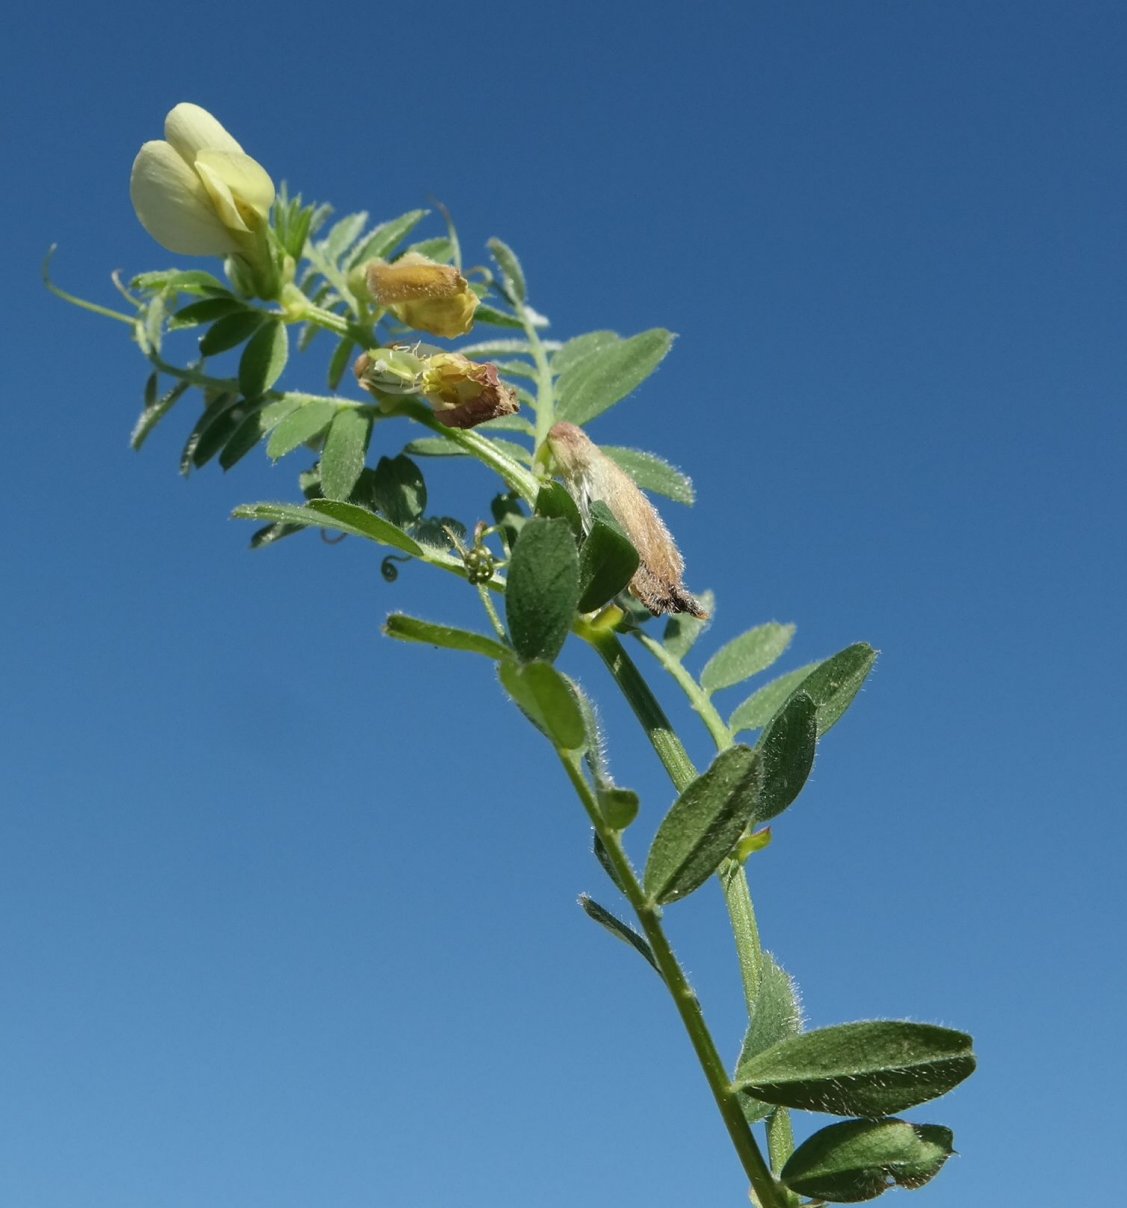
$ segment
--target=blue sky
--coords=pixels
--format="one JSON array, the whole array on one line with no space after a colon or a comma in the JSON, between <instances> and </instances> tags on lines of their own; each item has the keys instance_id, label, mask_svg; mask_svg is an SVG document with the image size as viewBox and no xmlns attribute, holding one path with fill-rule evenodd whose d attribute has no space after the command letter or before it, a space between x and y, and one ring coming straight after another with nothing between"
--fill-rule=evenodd
<instances>
[{"instance_id":1,"label":"blue sky","mask_svg":"<svg viewBox=\"0 0 1127 1208\"><path fill-rule=\"evenodd\" d=\"M228 511L247 499L294 499L293 466L255 459L182 482L175 465L191 417L174 415L139 457L127 448L146 370L118 327L62 306L38 287L39 260L57 240L56 278L74 292L112 302L108 276L169 263L135 221L126 196L131 158L178 100L209 107L272 173L308 195L385 218L440 198L452 211L471 262L492 234L516 247L554 335L669 326L680 340L657 376L591 428L596 439L659 451L695 477L698 506L663 509L686 554L689 586L717 590L717 618L696 659L760 620L798 622L783 670L864 639L883 651L870 685L821 748L812 782L750 869L766 942L799 980L811 1026L883 1016L928 1019L975 1033L981 1070L949 1097L912 1115L953 1126L961 1157L909 1202L931 1207L1117 1195L1115 1099L1123 1075L1122 874L1123 569L1127 288L1127 16L1118 3L828 0L816 3L335 6L318 13L283 4L23 8L0 47L9 257L3 377L9 443L0 837L0 1204L21 1208L194 1208L743 1203L741 1175L670 1008L645 966L590 925L573 903L582 889L608 898L576 805L545 745L502 698L487 662L394 645L377 634L389 609L468 621L466 595L417 566L386 585L371 550L301 538L253 555ZM668 917L724 1052L739 1049L741 996L718 893L707 888ZM603 702L615 772L644 797L638 843L672 799L660 768L594 663L570 649L564 662ZM491 485L470 467L433 468L431 497L472 519ZM660 678L658 689L702 763L708 739Z\"/></svg>"}]
</instances>

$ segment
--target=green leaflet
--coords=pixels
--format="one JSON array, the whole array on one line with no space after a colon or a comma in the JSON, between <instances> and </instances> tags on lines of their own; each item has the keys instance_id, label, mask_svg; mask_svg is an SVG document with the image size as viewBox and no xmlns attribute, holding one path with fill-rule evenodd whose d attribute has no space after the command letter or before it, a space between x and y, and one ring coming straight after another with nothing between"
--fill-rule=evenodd
<instances>
[{"instance_id":1,"label":"green leaflet","mask_svg":"<svg viewBox=\"0 0 1127 1208\"><path fill-rule=\"evenodd\" d=\"M325 498L347 501L364 467L372 425L371 417L357 408L341 408L333 419L327 433L320 460L321 485Z\"/></svg>"},{"instance_id":2,"label":"green leaflet","mask_svg":"<svg viewBox=\"0 0 1127 1208\"><path fill-rule=\"evenodd\" d=\"M801 684L801 690L813 699L818 709L818 735L824 735L836 724L856 696L875 663L877 652L866 643L856 643L821 663Z\"/></svg>"},{"instance_id":3,"label":"green leaflet","mask_svg":"<svg viewBox=\"0 0 1127 1208\"><path fill-rule=\"evenodd\" d=\"M661 977L660 970L649 945L643 936L603 907L586 894L581 894L578 900L579 904L586 914L616 937L629 945L642 955Z\"/></svg>"},{"instance_id":4,"label":"green leaflet","mask_svg":"<svg viewBox=\"0 0 1127 1208\"><path fill-rule=\"evenodd\" d=\"M582 519L578 507L570 493L563 485L557 482L547 482L539 489L534 512L539 516L563 519L568 523L576 542L581 542L583 535Z\"/></svg>"},{"instance_id":5,"label":"green leaflet","mask_svg":"<svg viewBox=\"0 0 1127 1208\"><path fill-rule=\"evenodd\" d=\"M208 323L231 314L247 311L246 304L232 295L205 298L185 306L176 311L172 317L172 324L177 327L184 327Z\"/></svg>"},{"instance_id":6,"label":"green leaflet","mask_svg":"<svg viewBox=\"0 0 1127 1208\"><path fill-rule=\"evenodd\" d=\"M663 329L653 329L625 340L619 339L591 346L591 351L561 373L557 386L558 398L557 414L559 418L581 426L606 411L634 390L655 370L672 346L673 334Z\"/></svg>"},{"instance_id":7,"label":"green leaflet","mask_svg":"<svg viewBox=\"0 0 1127 1208\"><path fill-rule=\"evenodd\" d=\"M664 496L678 502L690 505L695 501L695 493L691 479L666 461L654 454L627 447L601 445L602 451L627 472L641 489Z\"/></svg>"},{"instance_id":8,"label":"green leaflet","mask_svg":"<svg viewBox=\"0 0 1127 1208\"><path fill-rule=\"evenodd\" d=\"M200 339L200 352L205 356L212 356L236 347L250 338L266 320L266 316L257 311L245 310L219 318Z\"/></svg>"},{"instance_id":9,"label":"green leaflet","mask_svg":"<svg viewBox=\"0 0 1127 1208\"><path fill-rule=\"evenodd\" d=\"M626 587L638 569L640 559L637 551L620 527L607 506L599 500L590 504L591 527L579 551L579 592L578 611L586 613L601 607Z\"/></svg>"},{"instance_id":10,"label":"green leaflet","mask_svg":"<svg viewBox=\"0 0 1127 1208\"><path fill-rule=\"evenodd\" d=\"M733 733L763 728L779 710L792 693L819 663L813 662L783 675L760 688L733 712L728 723Z\"/></svg>"},{"instance_id":11,"label":"green leaflet","mask_svg":"<svg viewBox=\"0 0 1127 1208\"><path fill-rule=\"evenodd\" d=\"M509 649L494 639L482 634L434 623L399 613L393 613L385 620L384 631L386 635L399 640L428 644L436 647L480 654L496 660L507 659L511 653Z\"/></svg>"},{"instance_id":12,"label":"green leaflet","mask_svg":"<svg viewBox=\"0 0 1127 1208\"><path fill-rule=\"evenodd\" d=\"M271 503L241 505L232 512L232 518L259 520L310 527L318 527L366 538L416 556L422 556L423 550L415 540L387 521L354 504L318 499L305 506Z\"/></svg>"},{"instance_id":13,"label":"green leaflet","mask_svg":"<svg viewBox=\"0 0 1127 1208\"><path fill-rule=\"evenodd\" d=\"M801 691L811 697L817 707L818 736L823 735L836 724L856 696L875 662L878 653L866 643L856 643L826 660L799 668L765 685L740 705L732 714L729 725L733 733L760 728L766 725L794 693Z\"/></svg>"},{"instance_id":14,"label":"green leaflet","mask_svg":"<svg viewBox=\"0 0 1127 1208\"><path fill-rule=\"evenodd\" d=\"M608 826L617 830L624 830L636 819L639 808L639 798L637 793L629 789L609 785L597 788L596 795L603 816Z\"/></svg>"},{"instance_id":15,"label":"green leaflet","mask_svg":"<svg viewBox=\"0 0 1127 1208\"><path fill-rule=\"evenodd\" d=\"M783 970L770 953L762 952L760 961L758 989L748 1028L745 1035L737 1068L737 1080L743 1064L780 1041L799 1034L801 1026L801 1012L793 979ZM769 1115L775 1107L745 1094L742 1098L745 1117L749 1123L755 1123Z\"/></svg>"},{"instance_id":16,"label":"green leaflet","mask_svg":"<svg viewBox=\"0 0 1127 1208\"><path fill-rule=\"evenodd\" d=\"M763 764L762 786L755 816L755 823L766 822L783 812L796 798L807 780L814 762L818 732L816 704L806 693L800 689L773 719L758 744Z\"/></svg>"},{"instance_id":17,"label":"green leaflet","mask_svg":"<svg viewBox=\"0 0 1127 1208\"><path fill-rule=\"evenodd\" d=\"M267 445L267 455L273 460L277 460L319 436L329 425L340 408L330 401L314 399L303 404L282 420L274 430Z\"/></svg>"},{"instance_id":18,"label":"green leaflet","mask_svg":"<svg viewBox=\"0 0 1127 1208\"><path fill-rule=\"evenodd\" d=\"M424 476L416 463L405 455L400 454L393 458L381 457L375 468L361 471L354 496L379 512L392 523L404 528L419 520L426 510L428 496Z\"/></svg>"},{"instance_id":19,"label":"green leaflet","mask_svg":"<svg viewBox=\"0 0 1127 1208\"><path fill-rule=\"evenodd\" d=\"M580 362L606 346L620 342L620 337L613 331L602 330L581 335L566 342L553 354L551 361L552 373L557 376L575 369Z\"/></svg>"},{"instance_id":20,"label":"green leaflet","mask_svg":"<svg viewBox=\"0 0 1127 1208\"><path fill-rule=\"evenodd\" d=\"M379 258L386 259L388 255L418 224L428 214L427 210L415 210L377 226L350 255L348 261L349 267L361 264L368 260Z\"/></svg>"},{"instance_id":21,"label":"green leaflet","mask_svg":"<svg viewBox=\"0 0 1127 1208\"><path fill-rule=\"evenodd\" d=\"M571 626L579 596L578 556L569 525L564 520L535 517L523 524L514 546L508 572L505 605L510 637L518 656L525 661L537 659L552 661L560 652Z\"/></svg>"},{"instance_id":22,"label":"green leaflet","mask_svg":"<svg viewBox=\"0 0 1127 1208\"><path fill-rule=\"evenodd\" d=\"M970 1035L932 1025L901 1021L872 1021L842 1025L802 1034L780 1042L742 1064L734 1086L770 1104L843 1115L877 1117L891 1114L944 1095L976 1068Z\"/></svg>"},{"instance_id":23,"label":"green leaflet","mask_svg":"<svg viewBox=\"0 0 1127 1208\"><path fill-rule=\"evenodd\" d=\"M686 896L705 882L730 853L753 816L758 797L761 773L759 753L745 746L734 746L720 753L706 772L693 781L678 798L660 825L649 852L644 877L645 892L657 903L666 903Z\"/></svg>"},{"instance_id":24,"label":"green leaflet","mask_svg":"<svg viewBox=\"0 0 1127 1208\"><path fill-rule=\"evenodd\" d=\"M497 237L487 239L487 244L497 264L503 289L510 301L516 304L526 301L527 289L524 274L519 260L510 247Z\"/></svg>"},{"instance_id":25,"label":"green leaflet","mask_svg":"<svg viewBox=\"0 0 1127 1208\"><path fill-rule=\"evenodd\" d=\"M566 750L580 750L586 745L586 733L581 709L575 694L568 682L550 663L539 661L520 663L507 658L499 664L498 675L504 689L532 722L559 748Z\"/></svg>"},{"instance_id":26,"label":"green leaflet","mask_svg":"<svg viewBox=\"0 0 1127 1208\"><path fill-rule=\"evenodd\" d=\"M708 660L700 676L701 687L709 694L737 684L757 674L775 662L788 647L795 631L794 625L771 622L753 628L727 643Z\"/></svg>"},{"instance_id":27,"label":"green leaflet","mask_svg":"<svg viewBox=\"0 0 1127 1208\"><path fill-rule=\"evenodd\" d=\"M239 388L247 399L258 399L275 384L284 370L288 357L288 338L286 325L277 319L270 319L259 328L246 344L241 357L238 369Z\"/></svg>"},{"instance_id":28,"label":"green leaflet","mask_svg":"<svg viewBox=\"0 0 1127 1208\"><path fill-rule=\"evenodd\" d=\"M875 1120L850 1120L828 1126L809 1137L788 1159L781 1172L781 1180L795 1193L834 1203L849 1203L871 1200L893 1185L916 1190L936 1175L953 1151L953 1133L942 1125L918 1125L892 1118Z\"/></svg>"}]
</instances>

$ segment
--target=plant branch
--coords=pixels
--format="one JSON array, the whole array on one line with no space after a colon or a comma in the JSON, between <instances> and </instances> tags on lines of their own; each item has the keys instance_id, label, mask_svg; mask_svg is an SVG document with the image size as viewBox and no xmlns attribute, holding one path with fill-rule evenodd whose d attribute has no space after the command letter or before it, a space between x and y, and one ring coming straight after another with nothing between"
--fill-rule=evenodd
<instances>
[{"instance_id":1,"label":"plant branch","mask_svg":"<svg viewBox=\"0 0 1127 1208\"><path fill-rule=\"evenodd\" d=\"M723 1120L761 1208L786 1208L785 1194L775 1181L744 1116L738 1093L732 1088L727 1072L705 1021L699 1000L675 955L662 927L660 907L647 896L623 848L619 832L608 825L581 769L578 755L556 749L569 778L606 850L609 860L642 928L692 1044Z\"/></svg>"}]
</instances>

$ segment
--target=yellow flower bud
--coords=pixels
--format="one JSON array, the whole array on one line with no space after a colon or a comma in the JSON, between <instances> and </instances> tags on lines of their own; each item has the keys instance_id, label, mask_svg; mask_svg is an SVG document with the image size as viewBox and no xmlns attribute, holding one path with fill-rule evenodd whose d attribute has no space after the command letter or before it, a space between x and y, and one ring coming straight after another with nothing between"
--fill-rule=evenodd
<instances>
[{"instance_id":1,"label":"yellow flower bud","mask_svg":"<svg viewBox=\"0 0 1127 1208\"><path fill-rule=\"evenodd\" d=\"M703 620L708 615L683 584L683 558L656 510L630 477L575 425L561 421L554 425L548 434L548 444L553 457L580 509L584 522L588 524L591 503L599 500L607 506L639 554L639 566L629 585L629 591L656 615L683 611Z\"/></svg>"},{"instance_id":2,"label":"yellow flower bud","mask_svg":"<svg viewBox=\"0 0 1127 1208\"><path fill-rule=\"evenodd\" d=\"M465 278L452 266L440 264L418 253L408 253L392 264L376 261L366 267L365 278L373 298L381 305L389 307L400 321L412 328L445 338L457 337L470 331L478 300Z\"/></svg>"}]
</instances>

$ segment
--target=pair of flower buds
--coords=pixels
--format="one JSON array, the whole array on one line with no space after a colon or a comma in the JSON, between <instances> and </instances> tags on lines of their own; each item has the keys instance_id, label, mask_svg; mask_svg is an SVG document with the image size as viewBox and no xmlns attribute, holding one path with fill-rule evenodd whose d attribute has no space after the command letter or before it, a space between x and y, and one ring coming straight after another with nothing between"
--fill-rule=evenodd
<instances>
[{"instance_id":1,"label":"pair of flower buds","mask_svg":"<svg viewBox=\"0 0 1127 1208\"><path fill-rule=\"evenodd\" d=\"M142 226L166 249L181 254L229 257L242 284L262 297L277 297L284 283L269 238L269 215L276 195L272 178L207 110L189 103L180 103L166 117L164 139L144 143L134 162L130 185L131 199ZM640 564L628 588L654 613L685 612L701 618L707 614L683 585L683 559L657 511L632 480L576 426L562 421L549 430L548 446L587 523L592 501L604 502L638 551ZM354 367L359 382L384 402L388 395L420 394L431 403L440 422L455 428L466 428L519 410L515 392L500 380L496 365L474 363L461 354L439 352L424 358L409 350L392 348L364 353ZM458 270L410 252L391 265L378 261L364 267L364 282L373 300L391 310L406 326L448 339L468 332L479 300Z\"/></svg>"}]
</instances>

